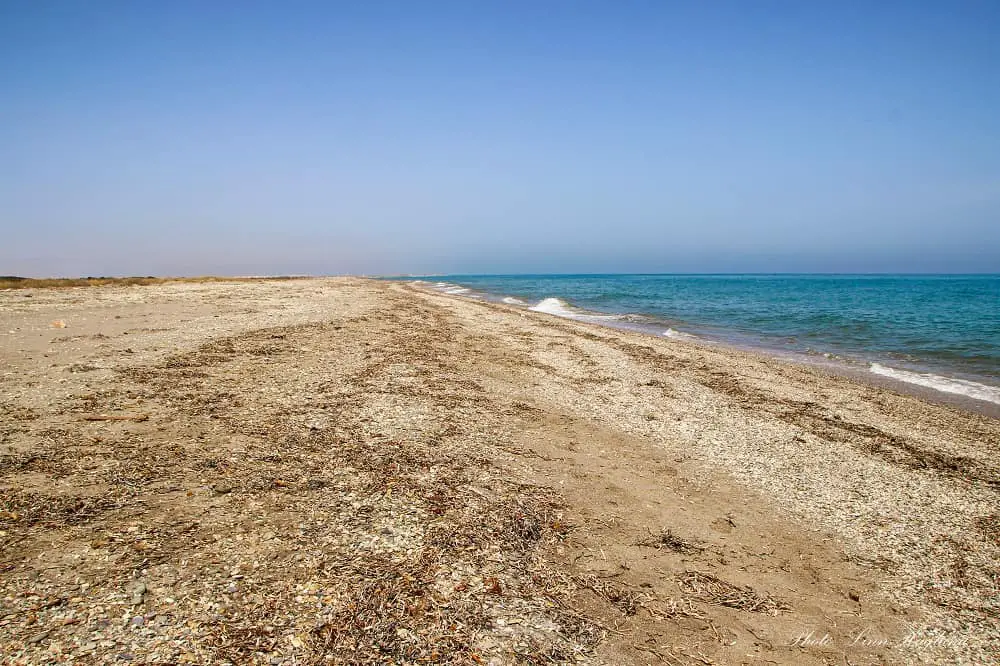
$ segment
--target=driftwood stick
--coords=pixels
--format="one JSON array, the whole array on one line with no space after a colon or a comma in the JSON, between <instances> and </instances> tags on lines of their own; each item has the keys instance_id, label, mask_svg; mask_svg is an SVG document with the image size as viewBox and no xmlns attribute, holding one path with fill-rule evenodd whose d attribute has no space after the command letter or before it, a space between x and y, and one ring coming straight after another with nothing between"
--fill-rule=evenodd
<instances>
[{"instance_id":1,"label":"driftwood stick","mask_svg":"<svg viewBox=\"0 0 1000 666\"><path fill-rule=\"evenodd\" d=\"M83 421L131 421L140 422L148 420L149 416L145 414L129 415L117 415L95 414L93 415L87 415L83 417Z\"/></svg>"}]
</instances>

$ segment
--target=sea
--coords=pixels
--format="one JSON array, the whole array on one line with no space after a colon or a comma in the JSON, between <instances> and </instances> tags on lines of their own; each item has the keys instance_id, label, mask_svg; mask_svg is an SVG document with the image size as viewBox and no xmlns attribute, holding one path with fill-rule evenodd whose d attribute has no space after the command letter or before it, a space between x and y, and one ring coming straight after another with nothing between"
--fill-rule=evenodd
<instances>
[{"instance_id":1,"label":"sea","mask_svg":"<svg viewBox=\"0 0 1000 666\"><path fill-rule=\"evenodd\" d=\"M412 277L442 292L499 302L570 319L641 331L655 335L738 347L802 361L853 369L938 392L1000 405L1000 275L861 275L761 274L721 275L664 274L616 275L458 275Z\"/></svg>"}]
</instances>

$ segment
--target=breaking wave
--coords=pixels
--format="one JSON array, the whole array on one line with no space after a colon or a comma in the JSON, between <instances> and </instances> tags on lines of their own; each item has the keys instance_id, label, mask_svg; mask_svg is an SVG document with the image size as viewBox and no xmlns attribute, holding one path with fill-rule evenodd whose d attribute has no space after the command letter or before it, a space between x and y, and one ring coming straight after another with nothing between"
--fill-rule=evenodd
<instances>
[{"instance_id":1,"label":"breaking wave","mask_svg":"<svg viewBox=\"0 0 1000 666\"><path fill-rule=\"evenodd\" d=\"M945 377L929 373L921 373L897 369L876 363L872 363L869 368L872 373L908 383L922 386L943 392L961 395L975 399L1000 404L1000 388L990 386L967 380Z\"/></svg>"},{"instance_id":2,"label":"breaking wave","mask_svg":"<svg viewBox=\"0 0 1000 666\"><path fill-rule=\"evenodd\" d=\"M575 308L559 298L545 298L533 306L529 307L529 310L540 312L560 317L584 321L596 322L605 321L622 321L630 315L610 315L600 314Z\"/></svg>"},{"instance_id":3,"label":"breaking wave","mask_svg":"<svg viewBox=\"0 0 1000 666\"><path fill-rule=\"evenodd\" d=\"M534 311L541 312L558 316L572 318L577 314L570 310L568 304L564 301L558 298L546 298L528 309Z\"/></svg>"},{"instance_id":4,"label":"breaking wave","mask_svg":"<svg viewBox=\"0 0 1000 666\"><path fill-rule=\"evenodd\" d=\"M663 332L664 336L675 339L690 340L696 340L700 338L692 334L682 332L676 330L672 328L668 328L667 330Z\"/></svg>"}]
</instances>

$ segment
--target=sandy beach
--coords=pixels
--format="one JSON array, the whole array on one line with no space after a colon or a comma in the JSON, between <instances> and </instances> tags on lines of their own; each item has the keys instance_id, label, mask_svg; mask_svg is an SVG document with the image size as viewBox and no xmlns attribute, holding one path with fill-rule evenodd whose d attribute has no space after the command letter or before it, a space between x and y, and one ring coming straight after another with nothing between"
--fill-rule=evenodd
<instances>
[{"instance_id":1,"label":"sandy beach","mask_svg":"<svg viewBox=\"0 0 1000 666\"><path fill-rule=\"evenodd\" d=\"M0 652L10 664L91 663L833 664L1000 663L1000 422L992 416L748 352L606 328L394 282L344 278L0 290Z\"/></svg>"}]
</instances>

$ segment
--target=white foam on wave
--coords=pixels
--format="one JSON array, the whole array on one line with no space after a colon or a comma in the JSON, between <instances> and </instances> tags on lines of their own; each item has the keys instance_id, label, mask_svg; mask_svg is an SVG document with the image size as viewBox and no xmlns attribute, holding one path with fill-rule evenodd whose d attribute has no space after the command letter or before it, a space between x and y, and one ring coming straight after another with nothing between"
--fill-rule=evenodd
<instances>
[{"instance_id":1,"label":"white foam on wave","mask_svg":"<svg viewBox=\"0 0 1000 666\"><path fill-rule=\"evenodd\" d=\"M664 336L675 339L690 340L696 340L699 338L692 334L682 332L676 330L672 328L668 328L667 330L663 332Z\"/></svg>"},{"instance_id":2,"label":"white foam on wave","mask_svg":"<svg viewBox=\"0 0 1000 666\"><path fill-rule=\"evenodd\" d=\"M869 369L872 373L905 382L930 388L938 391L961 395L975 399L1000 404L1000 388L990 386L967 380L944 377L929 373L920 373L893 368L872 362Z\"/></svg>"},{"instance_id":3,"label":"white foam on wave","mask_svg":"<svg viewBox=\"0 0 1000 666\"><path fill-rule=\"evenodd\" d=\"M569 309L568 303L558 298L546 298L528 309L534 311L541 312L558 316L570 318L575 318L578 314Z\"/></svg>"},{"instance_id":4,"label":"white foam on wave","mask_svg":"<svg viewBox=\"0 0 1000 666\"><path fill-rule=\"evenodd\" d=\"M559 298L552 297L543 299L535 305L528 308L530 310L550 314L555 316L593 323L615 321L626 321L635 316L630 314L618 315L600 314L575 308Z\"/></svg>"},{"instance_id":5,"label":"white foam on wave","mask_svg":"<svg viewBox=\"0 0 1000 666\"><path fill-rule=\"evenodd\" d=\"M501 302L512 305L524 305L528 304L524 301L515 297L508 296L503 298Z\"/></svg>"},{"instance_id":6,"label":"white foam on wave","mask_svg":"<svg viewBox=\"0 0 1000 666\"><path fill-rule=\"evenodd\" d=\"M436 290L446 294L464 294L470 292L470 289L452 283L442 282L438 282L433 285Z\"/></svg>"}]
</instances>

